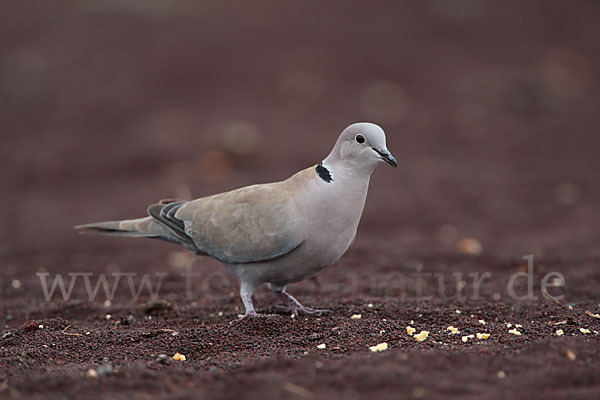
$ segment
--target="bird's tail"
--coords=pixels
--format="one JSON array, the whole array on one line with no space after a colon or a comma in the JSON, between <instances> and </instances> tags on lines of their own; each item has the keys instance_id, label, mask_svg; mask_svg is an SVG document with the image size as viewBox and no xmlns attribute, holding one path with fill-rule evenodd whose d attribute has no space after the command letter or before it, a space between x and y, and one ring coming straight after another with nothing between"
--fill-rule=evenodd
<instances>
[{"instance_id":1,"label":"bird's tail","mask_svg":"<svg viewBox=\"0 0 600 400\"><path fill-rule=\"evenodd\" d=\"M116 221L112 221L93 223L76 226L74 228L82 233L93 233L119 236L142 237L153 237L162 238L171 236L169 232L166 228L151 217L142 217L144 218Z\"/></svg>"}]
</instances>

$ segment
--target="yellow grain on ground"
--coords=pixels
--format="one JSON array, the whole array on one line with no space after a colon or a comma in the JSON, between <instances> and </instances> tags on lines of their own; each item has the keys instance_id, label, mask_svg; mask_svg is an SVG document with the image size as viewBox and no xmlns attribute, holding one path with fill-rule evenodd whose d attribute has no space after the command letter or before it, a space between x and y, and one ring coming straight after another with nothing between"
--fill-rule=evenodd
<instances>
[{"instance_id":1,"label":"yellow grain on ground","mask_svg":"<svg viewBox=\"0 0 600 400\"><path fill-rule=\"evenodd\" d=\"M373 346L371 346L369 347L370 351L374 352L378 352L385 351L388 349L388 343L384 342Z\"/></svg>"}]
</instances>

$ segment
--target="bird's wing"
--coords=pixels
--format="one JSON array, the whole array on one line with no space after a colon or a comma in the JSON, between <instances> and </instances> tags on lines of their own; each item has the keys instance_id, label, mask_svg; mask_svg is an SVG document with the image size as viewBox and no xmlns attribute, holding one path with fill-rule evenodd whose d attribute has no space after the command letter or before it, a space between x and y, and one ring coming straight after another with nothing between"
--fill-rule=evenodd
<instances>
[{"instance_id":1,"label":"bird's wing","mask_svg":"<svg viewBox=\"0 0 600 400\"><path fill-rule=\"evenodd\" d=\"M271 260L282 256L297 248L304 241L304 233L296 204L289 186L281 183L255 185L185 203L180 206L174 216L183 222L186 232L200 251L227 263L250 263Z\"/></svg>"}]
</instances>

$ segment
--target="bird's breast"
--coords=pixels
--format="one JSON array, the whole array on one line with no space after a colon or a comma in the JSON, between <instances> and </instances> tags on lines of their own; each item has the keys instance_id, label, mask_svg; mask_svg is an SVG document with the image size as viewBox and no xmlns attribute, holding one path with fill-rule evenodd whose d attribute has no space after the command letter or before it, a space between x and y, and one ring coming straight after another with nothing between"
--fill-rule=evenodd
<instances>
[{"instance_id":1,"label":"bird's breast","mask_svg":"<svg viewBox=\"0 0 600 400\"><path fill-rule=\"evenodd\" d=\"M355 179L351 181L338 176L337 180L334 174L334 181L330 183L319 181L312 182L313 188L307 191L306 196L299 202L304 211L307 236L304 246L314 253L319 262L325 266L335 263L346 251L353 242L364 207L368 188L368 179L364 180Z\"/></svg>"}]
</instances>

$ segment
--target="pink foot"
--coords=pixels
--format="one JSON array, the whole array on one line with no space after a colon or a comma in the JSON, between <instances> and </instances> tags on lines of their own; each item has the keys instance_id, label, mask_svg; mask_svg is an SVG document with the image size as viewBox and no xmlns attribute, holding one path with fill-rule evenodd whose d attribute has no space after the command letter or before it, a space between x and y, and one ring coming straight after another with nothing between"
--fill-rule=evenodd
<instances>
[{"instance_id":1,"label":"pink foot","mask_svg":"<svg viewBox=\"0 0 600 400\"><path fill-rule=\"evenodd\" d=\"M230 322L230 324L235 324L244 321L261 318L279 318L282 316L278 314L272 314L258 313L254 311L250 311L252 312L247 312L241 317L237 319Z\"/></svg>"},{"instance_id":2,"label":"pink foot","mask_svg":"<svg viewBox=\"0 0 600 400\"><path fill-rule=\"evenodd\" d=\"M281 306L275 306L279 309L293 314L298 315L302 313L310 315L321 315L330 312L330 310L315 309L303 306L301 303L292 296L283 290L281 291L275 291L275 293L282 302L284 304Z\"/></svg>"}]
</instances>

